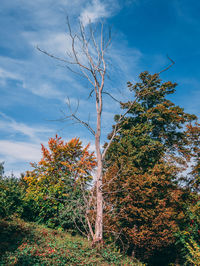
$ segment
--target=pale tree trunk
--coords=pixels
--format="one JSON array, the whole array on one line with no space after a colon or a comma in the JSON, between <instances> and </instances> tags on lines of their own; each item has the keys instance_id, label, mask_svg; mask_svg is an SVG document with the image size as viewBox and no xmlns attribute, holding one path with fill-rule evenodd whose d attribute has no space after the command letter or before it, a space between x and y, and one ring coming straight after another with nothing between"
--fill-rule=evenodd
<instances>
[{"instance_id":1,"label":"pale tree trunk","mask_svg":"<svg viewBox=\"0 0 200 266\"><path fill-rule=\"evenodd\" d=\"M103 201L102 184L102 162L100 159L97 172L97 176L96 193L97 194L96 201L96 213L95 230L95 237L94 241L96 242L98 241L102 241L103 237Z\"/></svg>"},{"instance_id":2,"label":"pale tree trunk","mask_svg":"<svg viewBox=\"0 0 200 266\"><path fill-rule=\"evenodd\" d=\"M101 242L103 238L103 202L102 183L103 172L102 157L100 144L101 126L101 116L102 102L100 98L100 103L98 107L98 101L97 104L97 131L95 137L95 143L97 158L97 164L96 183L96 212L95 231L95 235L93 241L96 242Z\"/></svg>"}]
</instances>

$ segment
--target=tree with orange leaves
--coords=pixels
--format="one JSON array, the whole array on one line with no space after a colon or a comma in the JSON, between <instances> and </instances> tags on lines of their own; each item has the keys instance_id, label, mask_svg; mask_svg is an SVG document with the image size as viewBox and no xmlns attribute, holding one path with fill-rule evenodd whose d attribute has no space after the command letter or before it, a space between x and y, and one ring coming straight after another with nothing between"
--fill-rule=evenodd
<instances>
[{"instance_id":1,"label":"tree with orange leaves","mask_svg":"<svg viewBox=\"0 0 200 266\"><path fill-rule=\"evenodd\" d=\"M91 173L96 164L95 158L93 153L89 151L89 145L82 147L82 143L77 137L65 143L57 134L55 138L50 138L48 143L49 149L42 145L42 159L37 163L31 163L33 170L27 172L24 178L27 185L27 198L34 199L37 204L38 210L37 208L39 218L42 222L46 222L48 225L53 226L60 224L64 227L74 227L74 222L78 224L82 229L85 218L84 208L78 208L78 204L84 207L84 200L81 193L87 193L87 186L92 178Z\"/></svg>"}]
</instances>

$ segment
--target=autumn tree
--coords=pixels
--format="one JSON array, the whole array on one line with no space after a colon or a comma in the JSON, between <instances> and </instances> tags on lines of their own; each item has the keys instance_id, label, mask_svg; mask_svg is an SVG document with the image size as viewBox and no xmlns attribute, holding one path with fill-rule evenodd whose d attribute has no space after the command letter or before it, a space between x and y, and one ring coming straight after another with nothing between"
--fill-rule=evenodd
<instances>
[{"instance_id":1,"label":"autumn tree","mask_svg":"<svg viewBox=\"0 0 200 266\"><path fill-rule=\"evenodd\" d=\"M85 210L80 208L85 206L82 192L83 193L87 193L88 185L92 178L92 171L96 164L94 154L88 150L90 145L83 147L81 142L77 137L65 143L60 137L56 136L55 138L50 138L48 143L49 149L42 145L42 159L37 163L33 163L31 164L34 169L32 171L28 171L23 179L27 183L26 194L26 199L34 199L39 207L39 215L43 220L49 222L50 218L54 218L59 219L60 216L63 216L63 211L67 216L68 220L59 221L59 224L67 226L67 223L74 227L75 225L79 226L85 231L84 227L87 220ZM77 215L79 215L77 223Z\"/></svg>"},{"instance_id":2,"label":"autumn tree","mask_svg":"<svg viewBox=\"0 0 200 266\"><path fill-rule=\"evenodd\" d=\"M128 87L134 94L136 100L120 104L122 109L128 110L128 115L119 125L120 129L110 147L106 157L104 186L105 202L107 209L106 219L107 223L107 228L116 234L120 232L122 241L125 236L130 243L130 247L137 252L142 253L147 256L156 251L169 246L174 242L174 234L178 229L178 221L184 215L181 205L184 195L183 191L178 185L179 174L187 168L189 160L192 158L191 149L191 142L187 135L187 130L186 125L192 123L196 118L196 116L185 113L184 110L166 98L167 96L174 93L177 84L170 82L162 82L157 74L152 75L147 72L140 73L140 81L134 85L129 82ZM115 118L117 124L120 116L116 115ZM111 132L109 139L113 136ZM114 124L113 129L117 128Z\"/></svg>"}]
</instances>

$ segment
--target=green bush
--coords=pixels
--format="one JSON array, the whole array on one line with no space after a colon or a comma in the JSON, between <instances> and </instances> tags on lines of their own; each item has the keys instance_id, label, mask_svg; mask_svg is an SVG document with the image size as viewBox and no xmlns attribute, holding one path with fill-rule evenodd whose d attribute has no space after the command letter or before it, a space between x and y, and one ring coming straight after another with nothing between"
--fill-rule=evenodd
<instances>
[{"instance_id":1,"label":"green bush","mask_svg":"<svg viewBox=\"0 0 200 266\"><path fill-rule=\"evenodd\" d=\"M185 209L184 218L181 224L180 225L180 229L178 233L176 235L176 246L178 253L179 251L179 256L180 260L183 265L191 265L191 261L195 261L200 259L200 204L199 195L192 192L189 199L191 199L185 203ZM196 265L200 265L200 261L199 260L198 264L193 264Z\"/></svg>"}]
</instances>

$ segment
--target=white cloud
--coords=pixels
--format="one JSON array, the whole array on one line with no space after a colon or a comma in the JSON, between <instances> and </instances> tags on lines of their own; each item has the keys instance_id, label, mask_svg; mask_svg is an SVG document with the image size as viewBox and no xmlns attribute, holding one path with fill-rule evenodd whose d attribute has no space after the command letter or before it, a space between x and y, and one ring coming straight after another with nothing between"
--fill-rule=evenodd
<instances>
[{"instance_id":1,"label":"white cloud","mask_svg":"<svg viewBox=\"0 0 200 266\"><path fill-rule=\"evenodd\" d=\"M0 78L5 79L19 79L19 76L12 72L6 70L2 68L0 68Z\"/></svg>"},{"instance_id":2,"label":"white cloud","mask_svg":"<svg viewBox=\"0 0 200 266\"><path fill-rule=\"evenodd\" d=\"M46 133L53 132L53 130L40 126L34 126L36 127L26 125L26 124L19 122L17 122L12 118L8 116L1 112L0 111L0 116L5 120L0 120L0 124L1 132L5 131L5 132L9 133L9 132L15 135L17 133L19 133L23 135L28 136L31 140L36 142L40 141L38 134L42 134Z\"/></svg>"},{"instance_id":3,"label":"white cloud","mask_svg":"<svg viewBox=\"0 0 200 266\"><path fill-rule=\"evenodd\" d=\"M51 78L53 79L59 71L51 71L52 66L46 65L44 69L43 65L46 63L42 61L43 57L40 58L41 62L40 66L37 67L36 64L40 62L36 62L37 58L29 62L15 60L11 58L4 57L0 57L0 61L3 66L0 70L0 84L5 88L7 80L14 80L20 84L19 86L27 91L32 93L38 96L49 99L50 98L63 100L63 93L59 90L54 88L57 86L51 82ZM66 79L65 75L58 75L62 79ZM11 92L13 89L11 87ZM43 70L43 72L40 71ZM10 69L8 70L5 69Z\"/></svg>"},{"instance_id":4,"label":"white cloud","mask_svg":"<svg viewBox=\"0 0 200 266\"><path fill-rule=\"evenodd\" d=\"M104 2L99 0L92 0L92 2L86 6L81 13L79 18L81 22L82 22L84 26L87 26L90 22L93 23L97 22L99 19L104 18L110 17L113 13L118 7L117 1L108 1Z\"/></svg>"},{"instance_id":5,"label":"white cloud","mask_svg":"<svg viewBox=\"0 0 200 266\"><path fill-rule=\"evenodd\" d=\"M53 88L51 84L45 83L41 84L37 84L39 85L33 87L33 85L25 84L24 83L23 87L29 90L34 94L48 99L49 98L59 99L62 100L64 95L63 94L62 92Z\"/></svg>"},{"instance_id":6,"label":"white cloud","mask_svg":"<svg viewBox=\"0 0 200 266\"><path fill-rule=\"evenodd\" d=\"M0 113L0 125L1 133L6 133L6 139L0 140L0 161L5 161L5 166L6 174L10 175L11 169L15 176L20 176L21 171L25 171L30 168L29 163L31 162L35 162L39 161L42 155L41 152L41 147L40 143L46 144L47 142L46 136L48 132L53 132L53 130L42 126L41 125L29 126L22 122L18 122L14 119L8 116L1 112ZM18 137L25 139L25 137L29 137L27 141L19 141Z\"/></svg>"},{"instance_id":7,"label":"white cloud","mask_svg":"<svg viewBox=\"0 0 200 266\"><path fill-rule=\"evenodd\" d=\"M4 140L0 140L0 150L1 158L5 158L6 163L11 163L23 161L28 161L32 162L37 161L41 158L40 145L38 144L34 144L26 142L19 142Z\"/></svg>"},{"instance_id":8,"label":"white cloud","mask_svg":"<svg viewBox=\"0 0 200 266\"><path fill-rule=\"evenodd\" d=\"M0 67L0 85L5 86L8 79L9 80L20 80L21 82L21 78L17 73L10 71L9 71Z\"/></svg>"},{"instance_id":9,"label":"white cloud","mask_svg":"<svg viewBox=\"0 0 200 266\"><path fill-rule=\"evenodd\" d=\"M56 0L58 1L52 0L36 0L32 1L22 0L16 0L11 2L6 0L1 0L1 10L5 13L9 13L6 11L14 11L18 10L24 16L18 18L23 24L27 25L28 23L32 23L32 26L37 26L37 30L51 27L64 25L64 20L67 14L71 16L78 15L80 11L80 8L82 8L88 0ZM26 20L23 20L25 16ZM12 12L11 13L12 16Z\"/></svg>"},{"instance_id":10,"label":"white cloud","mask_svg":"<svg viewBox=\"0 0 200 266\"><path fill-rule=\"evenodd\" d=\"M38 46L43 50L50 52L48 53L58 54L64 56L66 56L66 51L71 50L71 41L68 33L62 32L52 32L50 33L46 31L42 32L38 32L36 33L30 32L24 32L23 35L26 39L29 44L33 47L33 49Z\"/></svg>"}]
</instances>

